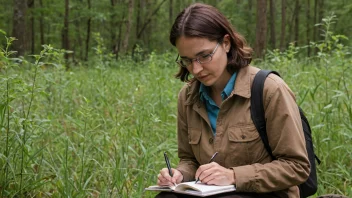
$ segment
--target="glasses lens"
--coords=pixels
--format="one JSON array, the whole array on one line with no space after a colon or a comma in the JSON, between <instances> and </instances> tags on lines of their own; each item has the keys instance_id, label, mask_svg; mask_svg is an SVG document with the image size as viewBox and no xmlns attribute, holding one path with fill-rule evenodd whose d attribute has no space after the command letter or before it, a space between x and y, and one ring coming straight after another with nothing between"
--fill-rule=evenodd
<instances>
[{"instance_id":1,"label":"glasses lens","mask_svg":"<svg viewBox=\"0 0 352 198\"><path fill-rule=\"evenodd\" d=\"M181 59L180 62L183 67L186 67L190 65L191 63L191 61L187 59Z\"/></svg>"},{"instance_id":2,"label":"glasses lens","mask_svg":"<svg viewBox=\"0 0 352 198\"><path fill-rule=\"evenodd\" d=\"M211 61L212 59L212 58L211 54L206 54L208 55L199 56L198 59L200 63L206 63Z\"/></svg>"}]
</instances>

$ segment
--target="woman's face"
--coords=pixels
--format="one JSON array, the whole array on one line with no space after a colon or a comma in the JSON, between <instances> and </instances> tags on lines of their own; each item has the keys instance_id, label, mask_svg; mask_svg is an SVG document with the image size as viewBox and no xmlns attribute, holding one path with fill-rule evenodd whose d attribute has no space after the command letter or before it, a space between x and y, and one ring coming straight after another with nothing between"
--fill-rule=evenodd
<instances>
[{"instance_id":1,"label":"woman's face","mask_svg":"<svg viewBox=\"0 0 352 198\"><path fill-rule=\"evenodd\" d=\"M229 36L227 34L221 44L215 41L211 41L205 38L193 37L185 37L183 36L177 39L176 44L177 49L181 59L193 59L190 64L186 67L189 72L198 80L202 83L207 86L213 87L217 87L223 89L231 76L227 71L226 68L228 60L227 59L227 53L230 48ZM211 61L204 63L199 63L196 59L197 58L201 59L209 54L213 54L212 55Z\"/></svg>"}]
</instances>

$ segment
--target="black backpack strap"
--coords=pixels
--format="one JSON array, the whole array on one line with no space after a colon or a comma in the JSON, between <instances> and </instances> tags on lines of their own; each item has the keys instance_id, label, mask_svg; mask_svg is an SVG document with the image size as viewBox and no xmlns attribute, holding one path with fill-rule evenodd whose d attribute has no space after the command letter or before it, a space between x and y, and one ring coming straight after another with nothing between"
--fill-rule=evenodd
<instances>
[{"instance_id":1,"label":"black backpack strap","mask_svg":"<svg viewBox=\"0 0 352 198\"><path fill-rule=\"evenodd\" d=\"M273 73L279 76L280 76L278 72L267 70L260 70L256 75L253 81L252 87L251 90L251 105L250 109L251 113L251 117L260 135L265 147L267 151L273 159L277 159L273 156L271 149L269 145L266 129L266 124L264 108L263 101L263 92L264 84L265 80L270 73Z\"/></svg>"},{"instance_id":2,"label":"black backpack strap","mask_svg":"<svg viewBox=\"0 0 352 198\"><path fill-rule=\"evenodd\" d=\"M307 144L307 138L310 143L306 145L308 151L308 149L312 149L310 150L314 151L314 147L312 143L313 142L311 133L307 133L307 132L311 132L311 128L309 124L308 120L305 115L303 110L299 107L299 110L302 121L303 121L302 124L303 129L306 141ZM321 162L321 160L313 152L315 160L320 164ZM311 163L314 162L314 159L311 159L311 154L309 151L308 154L309 159ZM315 169L315 167L316 166L311 164L311 168L313 165Z\"/></svg>"}]
</instances>

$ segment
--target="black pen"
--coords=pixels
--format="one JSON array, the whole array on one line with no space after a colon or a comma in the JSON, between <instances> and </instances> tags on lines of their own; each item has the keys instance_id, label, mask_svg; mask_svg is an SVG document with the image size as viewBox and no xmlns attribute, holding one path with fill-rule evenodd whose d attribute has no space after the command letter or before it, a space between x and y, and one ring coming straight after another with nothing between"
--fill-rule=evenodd
<instances>
[{"instance_id":1,"label":"black pen","mask_svg":"<svg viewBox=\"0 0 352 198\"><path fill-rule=\"evenodd\" d=\"M169 173L169 174L172 178L173 176L170 163L168 158L166 152L164 152L164 156L166 163ZM174 185L176 186L175 182Z\"/></svg>"},{"instance_id":2,"label":"black pen","mask_svg":"<svg viewBox=\"0 0 352 198\"><path fill-rule=\"evenodd\" d=\"M214 159L218 153L219 152L215 152L211 158L209 162L209 163L213 162ZM195 182L196 184L199 180L199 176L198 178Z\"/></svg>"}]
</instances>

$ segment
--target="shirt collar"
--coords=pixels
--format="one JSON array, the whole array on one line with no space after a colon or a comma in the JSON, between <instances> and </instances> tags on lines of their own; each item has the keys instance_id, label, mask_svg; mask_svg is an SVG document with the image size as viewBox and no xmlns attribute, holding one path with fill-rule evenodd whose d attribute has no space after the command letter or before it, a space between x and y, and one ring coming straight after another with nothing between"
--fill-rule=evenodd
<instances>
[{"instance_id":1,"label":"shirt collar","mask_svg":"<svg viewBox=\"0 0 352 198\"><path fill-rule=\"evenodd\" d=\"M209 96L208 92L209 93L208 87L206 86L202 83L200 85L199 91L200 95L200 99L201 101L208 100Z\"/></svg>"},{"instance_id":2,"label":"shirt collar","mask_svg":"<svg viewBox=\"0 0 352 198\"><path fill-rule=\"evenodd\" d=\"M235 72L231 77L225 87L221 94L222 100L224 100L228 97L229 97L234 88L234 86L236 78L237 73ZM205 98L207 101L209 97L209 87L208 87L201 83L200 86L199 90L200 96L200 98L203 102Z\"/></svg>"},{"instance_id":3,"label":"shirt collar","mask_svg":"<svg viewBox=\"0 0 352 198\"><path fill-rule=\"evenodd\" d=\"M223 93L225 97L224 99L230 96L230 95L234 88L236 78L237 74L236 71L231 77L224 89L222 93L222 95Z\"/></svg>"}]
</instances>

